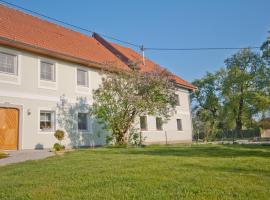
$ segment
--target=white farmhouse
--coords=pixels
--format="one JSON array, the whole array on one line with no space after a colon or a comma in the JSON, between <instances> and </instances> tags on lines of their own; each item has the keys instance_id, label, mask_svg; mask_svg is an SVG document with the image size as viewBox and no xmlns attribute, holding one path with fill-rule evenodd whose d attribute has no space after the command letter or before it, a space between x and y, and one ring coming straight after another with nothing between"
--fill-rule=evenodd
<instances>
[{"instance_id":1,"label":"white farmhouse","mask_svg":"<svg viewBox=\"0 0 270 200\"><path fill-rule=\"evenodd\" d=\"M76 146L101 145L105 143L106 132L87 114L87 109L82 109L77 99L83 97L87 106L92 104L92 90L98 88L101 81L100 69L106 64L111 63L124 70L129 68L127 63L138 60L142 60L140 54L128 48L107 41L98 35L88 36L11 8L0 5L0 149L22 149L51 148L56 141L54 137L54 130L64 128L58 123L57 106L63 94L68 101L75 105L72 112L73 133L67 133L64 143L67 146L73 146L76 139ZM141 116L139 125L145 138L145 143L169 143L192 142L192 127L189 94L195 87L177 76L173 76L178 88L176 92L178 100L177 110L168 123L162 125L159 118L152 116ZM145 64L140 65L141 71L151 71L160 66L145 58Z\"/></svg>"}]
</instances>

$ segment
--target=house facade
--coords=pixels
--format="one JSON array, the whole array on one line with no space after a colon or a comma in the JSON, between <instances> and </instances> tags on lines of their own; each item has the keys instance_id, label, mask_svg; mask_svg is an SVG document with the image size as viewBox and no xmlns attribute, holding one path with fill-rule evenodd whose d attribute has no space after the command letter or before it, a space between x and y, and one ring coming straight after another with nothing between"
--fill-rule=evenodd
<instances>
[{"instance_id":1,"label":"house facade","mask_svg":"<svg viewBox=\"0 0 270 200\"><path fill-rule=\"evenodd\" d=\"M63 129L67 132L63 144L67 146L93 146L105 144L106 135L110 134L99 125L88 113L88 108L93 103L92 94L93 89L97 89L101 82L101 72L102 66L111 63L123 70L129 69L128 62L142 59L138 53L128 48L107 41L96 34L88 36L27 14L17 10L0 5L0 149L26 149L51 148L56 141L54 134L55 130ZM179 77L172 75L177 85L176 95L178 102L175 112L166 124L162 124L160 118L153 116L141 116L136 125L140 128L147 144L154 143L168 143L191 142L192 138L192 127L189 96L191 91L196 88ZM151 71L160 66L145 58L145 63L141 63L140 70L145 71ZM66 101L65 114L59 115L59 109ZM62 124L60 118L70 118L67 125Z\"/></svg>"}]
</instances>

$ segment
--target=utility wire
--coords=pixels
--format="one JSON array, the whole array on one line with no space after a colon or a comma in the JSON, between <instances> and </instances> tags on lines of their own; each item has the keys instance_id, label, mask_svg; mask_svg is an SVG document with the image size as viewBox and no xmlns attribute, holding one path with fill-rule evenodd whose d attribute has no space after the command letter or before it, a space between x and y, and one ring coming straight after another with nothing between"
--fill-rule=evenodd
<instances>
[{"instance_id":1,"label":"utility wire","mask_svg":"<svg viewBox=\"0 0 270 200\"><path fill-rule=\"evenodd\" d=\"M86 32L94 33L95 31L90 30L73 24L71 24L67 22L54 18L38 12L28 9L12 3L2 0L0 0L0 2L4 3L5 4L9 5L13 7L18 8L25 11L29 12L42 17L45 18L55 21L60 23L77 29L82 30ZM126 41L116 38L115 37L100 33L95 32L98 34L102 36L110 39L113 40L123 43L140 48L141 45L136 44Z\"/></svg>"},{"instance_id":2,"label":"utility wire","mask_svg":"<svg viewBox=\"0 0 270 200\"><path fill-rule=\"evenodd\" d=\"M116 38L112 36L101 33L96 33L106 38L113 40L139 48L142 51L150 50L151 51L196 51L215 50L232 50L251 49L259 49L261 48L256 46L246 47L215 47L195 48L163 48L149 47L145 47L142 45L137 44L123 40ZM20 6L6 1L4 0L0 0L3 4L6 4L11 6L28 12L51 20L74 28L80 30L87 32L94 33L95 31L90 30L61 20L54 18L38 12Z\"/></svg>"},{"instance_id":3,"label":"utility wire","mask_svg":"<svg viewBox=\"0 0 270 200\"><path fill-rule=\"evenodd\" d=\"M260 47L254 46L250 47L243 47L245 48L237 47L212 47L208 48L210 47L202 48L159 48L145 47L144 50L148 50L163 51L193 51L210 50L232 50L249 49L260 49Z\"/></svg>"}]
</instances>

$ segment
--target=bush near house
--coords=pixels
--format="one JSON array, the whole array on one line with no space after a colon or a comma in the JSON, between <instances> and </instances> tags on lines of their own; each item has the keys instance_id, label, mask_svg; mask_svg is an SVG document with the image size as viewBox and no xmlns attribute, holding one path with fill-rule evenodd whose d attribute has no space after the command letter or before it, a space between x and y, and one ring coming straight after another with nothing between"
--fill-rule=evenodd
<instances>
[{"instance_id":1,"label":"bush near house","mask_svg":"<svg viewBox=\"0 0 270 200\"><path fill-rule=\"evenodd\" d=\"M0 151L0 159L7 157L7 154L3 152Z\"/></svg>"},{"instance_id":2,"label":"bush near house","mask_svg":"<svg viewBox=\"0 0 270 200\"><path fill-rule=\"evenodd\" d=\"M60 130L56 130L54 135L55 137L59 142L60 143L55 143L53 147L55 151L59 151L66 148L64 147L66 146L61 145L61 141L64 139L64 135L65 135L64 131Z\"/></svg>"}]
</instances>

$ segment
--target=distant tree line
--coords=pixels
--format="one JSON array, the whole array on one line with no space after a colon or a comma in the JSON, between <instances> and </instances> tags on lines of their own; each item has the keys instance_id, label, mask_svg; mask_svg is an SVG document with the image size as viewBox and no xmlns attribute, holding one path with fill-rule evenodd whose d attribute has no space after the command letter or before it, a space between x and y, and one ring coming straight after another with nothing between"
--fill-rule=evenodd
<instances>
[{"instance_id":1,"label":"distant tree line","mask_svg":"<svg viewBox=\"0 0 270 200\"><path fill-rule=\"evenodd\" d=\"M208 141L211 140L223 138L245 138L259 136L259 121L265 118L270 109L270 35L262 45L259 52L255 52L250 49L244 49L239 51L224 61L225 66L214 73L207 72L205 76L193 82L197 89L192 95L192 109L194 132L194 138L200 138Z\"/></svg>"}]
</instances>

